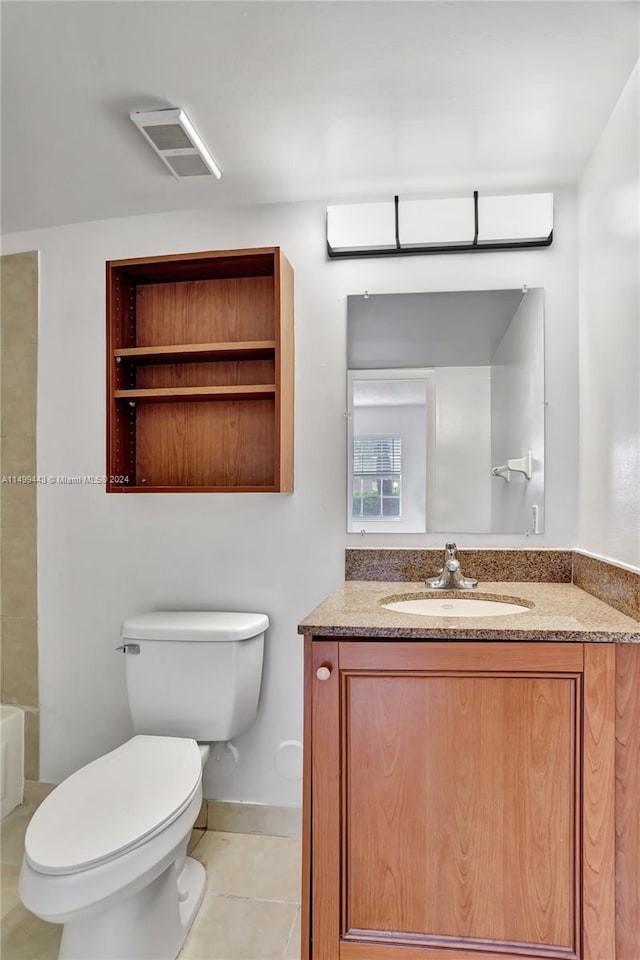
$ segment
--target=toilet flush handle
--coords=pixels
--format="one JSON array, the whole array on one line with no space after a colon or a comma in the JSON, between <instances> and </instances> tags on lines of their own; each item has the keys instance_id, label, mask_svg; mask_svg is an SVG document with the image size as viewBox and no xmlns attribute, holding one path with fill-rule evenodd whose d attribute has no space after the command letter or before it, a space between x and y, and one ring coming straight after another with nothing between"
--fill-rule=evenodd
<instances>
[{"instance_id":1,"label":"toilet flush handle","mask_svg":"<svg viewBox=\"0 0 640 960\"><path fill-rule=\"evenodd\" d=\"M126 654L139 655L140 653L140 648L139 644L133 643L126 643L117 647L116 646L116 651L121 651Z\"/></svg>"}]
</instances>

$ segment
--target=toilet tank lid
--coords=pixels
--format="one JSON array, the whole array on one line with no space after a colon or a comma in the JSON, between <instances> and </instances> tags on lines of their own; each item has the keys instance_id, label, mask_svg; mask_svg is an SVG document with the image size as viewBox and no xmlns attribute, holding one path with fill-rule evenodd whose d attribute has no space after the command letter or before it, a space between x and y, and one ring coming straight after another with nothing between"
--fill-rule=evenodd
<instances>
[{"instance_id":1,"label":"toilet tank lid","mask_svg":"<svg viewBox=\"0 0 640 960\"><path fill-rule=\"evenodd\" d=\"M253 638L265 632L269 625L269 619L265 614L234 612L192 611L157 611L128 617L122 624L121 637L126 640L208 641L239 641Z\"/></svg>"}]
</instances>

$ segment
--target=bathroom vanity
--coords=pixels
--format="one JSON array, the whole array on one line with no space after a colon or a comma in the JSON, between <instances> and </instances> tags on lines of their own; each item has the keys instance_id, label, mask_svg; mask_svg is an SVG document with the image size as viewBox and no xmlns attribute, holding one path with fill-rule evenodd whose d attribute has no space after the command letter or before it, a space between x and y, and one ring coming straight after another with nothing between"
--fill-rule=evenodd
<instances>
[{"instance_id":1,"label":"bathroom vanity","mask_svg":"<svg viewBox=\"0 0 640 960\"><path fill-rule=\"evenodd\" d=\"M384 603L427 594L422 583L347 582L299 624L305 639L305 709L303 958L313 960L376 960L545 958L549 960L636 960L640 956L638 799L640 791L640 624L573 585L562 583L481 583L477 593L525 604L527 612L499 617L424 617L385 609Z\"/></svg>"}]
</instances>

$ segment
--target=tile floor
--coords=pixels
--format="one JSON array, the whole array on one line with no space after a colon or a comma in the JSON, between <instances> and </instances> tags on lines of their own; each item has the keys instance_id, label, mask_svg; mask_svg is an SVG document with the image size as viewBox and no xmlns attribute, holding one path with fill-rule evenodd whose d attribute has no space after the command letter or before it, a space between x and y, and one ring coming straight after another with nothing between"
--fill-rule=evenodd
<instances>
[{"instance_id":1,"label":"tile floor","mask_svg":"<svg viewBox=\"0 0 640 960\"><path fill-rule=\"evenodd\" d=\"M205 865L209 877L205 899L180 955L180 960L300 960L300 840L291 838L205 831L200 836L194 835L191 854ZM34 809L24 806L18 808L2 822L1 903L2 926L1 951L2 960L57 960L61 927L43 922L32 915L19 902L17 884L25 831Z\"/></svg>"}]
</instances>

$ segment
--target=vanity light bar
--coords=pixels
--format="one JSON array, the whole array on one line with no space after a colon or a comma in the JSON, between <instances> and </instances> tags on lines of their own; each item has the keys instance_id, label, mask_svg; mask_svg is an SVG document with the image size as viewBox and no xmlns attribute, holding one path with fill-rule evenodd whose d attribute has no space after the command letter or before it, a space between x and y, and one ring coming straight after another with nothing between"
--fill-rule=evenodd
<instances>
[{"instance_id":1,"label":"vanity light bar","mask_svg":"<svg viewBox=\"0 0 640 960\"><path fill-rule=\"evenodd\" d=\"M553 193L481 197L476 190L472 197L415 201L401 201L397 195L391 202L328 206L327 211L327 252L330 259L355 258L436 253L473 252L550 246L553 238Z\"/></svg>"}]
</instances>

